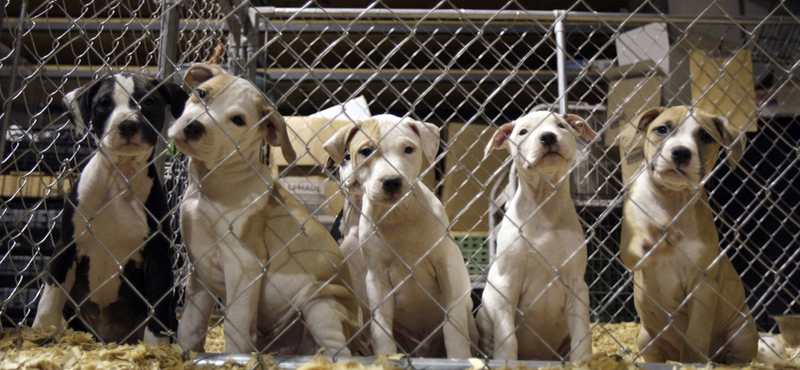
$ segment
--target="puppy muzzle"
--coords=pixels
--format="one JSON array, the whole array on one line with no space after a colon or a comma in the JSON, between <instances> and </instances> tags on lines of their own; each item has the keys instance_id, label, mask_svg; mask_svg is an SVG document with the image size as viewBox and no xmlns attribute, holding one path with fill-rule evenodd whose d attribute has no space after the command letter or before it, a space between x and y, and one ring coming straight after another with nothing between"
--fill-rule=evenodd
<instances>
[{"instance_id":1,"label":"puppy muzzle","mask_svg":"<svg viewBox=\"0 0 800 370\"><path fill-rule=\"evenodd\" d=\"M131 141L134 136L140 132L139 123L131 120L127 120L120 123L118 127L118 131L121 138L129 142Z\"/></svg>"},{"instance_id":2,"label":"puppy muzzle","mask_svg":"<svg viewBox=\"0 0 800 370\"><path fill-rule=\"evenodd\" d=\"M393 197L398 193L402 187L402 179L398 176L386 176L380 180L381 182L381 190L386 194Z\"/></svg>"},{"instance_id":3,"label":"puppy muzzle","mask_svg":"<svg viewBox=\"0 0 800 370\"><path fill-rule=\"evenodd\" d=\"M196 120L193 120L186 125L182 131L184 140L189 141L198 140L205 134L206 130L202 123Z\"/></svg>"},{"instance_id":4,"label":"puppy muzzle","mask_svg":"<svg viewBox=\"0 0 800 370\"><path fill-rule=\"evenodd\" d=\"M686 147L682 146L677 146L679 147L674 147L671 151L670 156L673 164L678 168L684 167L690 164L692 157L692 153L690 149Z\"/></svg>"}]
</instances>

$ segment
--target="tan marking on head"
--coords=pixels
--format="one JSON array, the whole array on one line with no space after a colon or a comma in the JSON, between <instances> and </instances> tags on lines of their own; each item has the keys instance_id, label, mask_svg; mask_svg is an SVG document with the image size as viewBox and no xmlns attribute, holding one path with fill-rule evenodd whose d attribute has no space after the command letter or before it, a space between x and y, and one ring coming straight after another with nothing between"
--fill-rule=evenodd
<instances>
[{"instance_id":1,"label":"tan marking on head","mask_svg":"<svg viewBox=\"0 0 800 370\"><path fill-rule=\"evenodd\" d=\"M221 66L214 64L204 64L194 64L189 68L184 76L183 85L184 90L188 92L194 87L203 83L211 79L216 76L229 74Z\"/></svg>"},{"instance_id":2,"label":"tan marking on head","mask_svg":"<svg viewBox=\"0 0 800 370\"><path fill-rule=\"evenodd\" d=\"M203 90L206 94L204 98L200 99L196 93L190 95L189 101L193 103L200 103L201 101L209 102L217 95L224 91L237 77L227 74L220 74L202 83L196 87L195 91L199 90Z\"/></svg>"},{"instance_id":3,"label":"tan marking on head","mask_svg":"<svg viewBox=\"0 0 800 370\"><path fill-rule=\"evenodd\" d=\"M637 122L638 127L644 134L646 138L644 145L644 151L646 159L652 159L658 151L661 145L668 137L656 135L650 128L657 127L663 124L673 127L682 123L687 117L690 111L688 107L684 106L678 106L674 107L663 107L655 108L641 114ZM656 115L647 114L652 111Z\"/></svg>"},{"instance_id":4,"label":"tan marking on head","mask_svg":"<svg viewBox=\"0 0 800 370\"><path fill-rule=\"evenodd\" d=\"M372 148L373 151L377 150L382 137L379 122L374 119L370 119L356 123L358 124L359 129L350 141L348 148L350 152L354 167L358 167L364 158L358 153L364 148Z\"/></svg>"}]
</instances>

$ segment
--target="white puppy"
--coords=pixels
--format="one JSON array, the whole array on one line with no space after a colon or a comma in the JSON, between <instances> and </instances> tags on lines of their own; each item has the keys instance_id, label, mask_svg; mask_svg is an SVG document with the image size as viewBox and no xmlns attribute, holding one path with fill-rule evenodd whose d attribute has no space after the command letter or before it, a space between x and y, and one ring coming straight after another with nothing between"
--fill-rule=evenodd
<instances>
[{"instance_id":1,"label":"white puppy","mask_svg":"<svg viewBox=\"0 0 800 370\"><path fill-rule=\"evenodd\" d=\"M280 147L287 160L292 163L295 156L287 137L285 124L252 83L228 74L218 65L195 65L190 68L184 79L185 84L196 87L183 114L169 130L169 134L181 151L189 156L190 181L181 206L181 225L193 271L187 280L185 312L179 325L178 338L181 344L195 351L202 351L210 315L219 296L226 305L224 330L227 352L273 351L286 354L313 354L322 346L328 354L350 355L351 337L360 324L356 299L346 287L347 270L340 250L323 226L311 217L303 205L274 180L268 166L261 163L261 140Z\"/></svg>"},{"instance_id":2,"label":"white puppy","mask_svg":"<svg viewBox=\"0 0 800 370\"><path fill-rule=\"evenodd\" d=\"M367 265L366 286L373 317L371 329L375 354L396 353L399 346L412 356L466 358L472 354L471 344L477 341L477 329L471 313L470 283L461 252L446 229L449 221L439 200L419 179L424 156L433 164L439 145L438 128L432 124L386 115L379 115L350 127L341 128L323 147L336 162L340 163L349 149L357 181L363 185L364 194L359 230L359 238Z\"/></svg>"},{"instance_id":3,"label":"white puppy","mask_svg":"<svg viewBox=\"0 0 800 370\"><path fill-rule=\"evenodd\" d=\"M722 144L729 151L728 162L736 166L744 151L744 140L739 130L731 126L726 119L682 106L667 108L655 108L642 113L634 123L645 136L644 152L646 167L634 181L624 204L621 252L624 264L634 272L634 294L636 307L642 323L638 344L646 362L675 361L701 363L710 360L725 363L748 363L756 353L758 334L746 302L742 283L726 254L720 249L718 235L703 183L713 170Z\"/></svg>"},{"instance_id":4,"label":"white puppy","mask_svg":"<svg viewBox=\"0 0 800 370\"><path fill-rule=\"evenodd\" d=\"M487 156L492 150L503 148L510 152L519 182L518 188L509 205L497 237L497 258L491 266L478 317L482 350L496 359L553 360L562 359L568 355L571 361L586 359L591 355L591 338L589 330L589 301L588 286L584 280L587 258L584 234L570 194L569 175L576 156L576 136L592 139L596 135L584 120L574 115L565 116L545 111L537 110L499 128L484 151Z\"/></svg>"}]
</instances>

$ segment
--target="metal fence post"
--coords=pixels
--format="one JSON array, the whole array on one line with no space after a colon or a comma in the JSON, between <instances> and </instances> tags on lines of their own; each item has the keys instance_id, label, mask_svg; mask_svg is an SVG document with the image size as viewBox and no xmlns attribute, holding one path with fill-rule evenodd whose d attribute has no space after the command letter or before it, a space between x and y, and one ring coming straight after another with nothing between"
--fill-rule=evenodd
<instances>
[{"instance_id":1,"label":"metal fence post","mask_svg":"<svg viewBox=\"0 0 800 370\"><path fill-rule=\"evenodd\" d=\"M247 8L247 23L245 24L248 44L246 48L247 57L245 63L247 76L249 80L255 83L256 81L256 72L258 65L258 58L257 60L258 49L259 20L255 11L256 10L249 6Z\"/></svg>"},{"instance_id":2,"label":"metal fence post","mask_svg":"<svg viewBox=\"0 0 800 370\"><path fill-rule=\"evenodd\" d=\"M160 42L159 48L158 67L157 77L162 80L175 79L175 77L178 49L177 51L179 28L179 21L180 15L176 8L177 0L162 0L162 11ZM154 160L159 178L162 183L164 182L164 171L166 155L160 155L157 153L165 153L167 146L163 141L158 141L155 150L156 156ZM169 125L172 119L171 115L166 114L161 136L166 138Z\"/></svg>"},{"instance_id":3,"label":"metal fence post","mask_svg":"<svg viewBox=\"0 0 800 370\"><path fill-rule=\"evenodd\" d=\"M554 10L553 13L555 20L554 26L556 42L557 70L558 94L557 100L560 114L566 114L568 101L566 94L567 86L565 60L565 51L564 26L563 22L565 15L565 10Z\"/></svg>"}]
</instances>

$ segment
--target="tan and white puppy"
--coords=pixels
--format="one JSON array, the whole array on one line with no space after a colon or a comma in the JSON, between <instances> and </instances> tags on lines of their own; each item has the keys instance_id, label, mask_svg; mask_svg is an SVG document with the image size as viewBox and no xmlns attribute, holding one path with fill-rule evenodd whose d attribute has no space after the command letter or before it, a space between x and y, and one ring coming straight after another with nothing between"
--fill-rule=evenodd
<instances>
[{"instance_id":1,"label":"tan and white puppy","mask_svg":"<svg viewBox=\"0 0 800 370\"><path fill-rule=\"evenodd\" d=\"M561 360L568 356L571 361L586 359L591 355L591 341L589 315L589 290L584 278L587 261L584 233L570 194L569 175L577 153L576 136L591 139L597 135L582 118L574 115L564 115L537 110L499 128L484 151L487 157L492 150L503 148L510 152L518 180L518 188L508 206L497 237L497 258L491 265L478 316L482 350L495 359L516 360Z\"/></svg>"},{"instance_id":2,"label":"tan and white puppy","mask_svg":"<svg viewBox=\"0 0 800 370\"><path fill-rule=\"evenodd\" d=\"M305 207L274 180L268 167L260 162L262 140L273 146L280 146L287 161L292 162L295 156L287 137L285 123L251 82L227 74L220 66L200 64L191 67L184 78L185 85L195 87L183 114L169 130L169 135L181 151L189 156L190 180L181 205L181 225L193 271L187 280L186 305L178 331L179 343L193 350L202 351L210 316L219 296L226 306L224 331L227 351L245 353L264 350L287 354L314 354L321 346L330 354L350 355L350 351L346 346L354 343L351 337L360 324L358 304L345 283L349 278L340 249L322 225L309 215Z\"/></svg>"},{"instance_id":3,"label":"tan and white puppy","mask_svg":"<svg viewBox=\"0 0 800 370\"><path fill-rule=\"evenodd\" d=\"M642 113L634 122L644 139L645 167L633 183L624 203L621 254L625 265L634 272L634 288L635 304L642 323L639 338L639 346L645 360L649 362L677 361L695 363L711 361L726 363L749 363L756 353L758 336L745 296L741 280L725 253L721 250L712 212L703 185L716 163L720 147L726 147L728 164L736 166L744 151L744 136L727 119L683 106L654 108Z\"/></svg>"},{"instance_id":4,"label":"tan and white puppy","mask_svg":"<svg viewBox=\"0 0 800 370\"><path fill-rule=\"evenodd\" d=\"M362 315L362 326L368 326L371 318L366 287L367 266L360 245L358 227L361 215L363 189L361 185L355 178L354 169L350 152L346 151L341 162L337 164L331 157L327 160L326 169L330 170L337 169L344 199L340 219L333 227L338 227L338 232L341 237L338 241L350 273L353 290L360 304ZM361 341L357 348L358 354L364 356L372 355L371 337L368 330L363 330L360 337Z\"/></svg>"},{"instance_id":5,"label":"tan and white puppy","mask_svg":"<svg viewBox=\"0 0 800 370\"><path fill-rule=\"evenodd\" d=\"M359 225L359 239L367 267L366 286L372 317L371 333L376 354L397 353L399 348L413 356L463 358L471 357L473 343L477 342L477 329L471 313L472 307L470 281L460 250L446 230L449 221L439 200L420 180L423 157L433 164L439 147L439 129L431 124L389 115L379 115L350 127L341 128L323 147L338 164L349 150L356 180L364 187L362 214Z\"/></svg>"}]
</instances>

